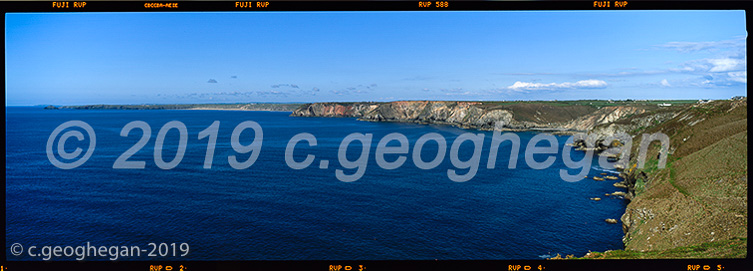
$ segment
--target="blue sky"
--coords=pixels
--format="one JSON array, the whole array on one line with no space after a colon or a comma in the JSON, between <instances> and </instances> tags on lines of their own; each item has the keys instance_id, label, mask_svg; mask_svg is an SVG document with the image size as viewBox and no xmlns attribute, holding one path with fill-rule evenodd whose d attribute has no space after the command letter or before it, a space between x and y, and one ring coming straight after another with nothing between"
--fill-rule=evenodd
<instances>
[{"instance_id":1,"label":"blue sky","mask_svg":"<svg viewBox=\"0 0 753 271\"><path fill-rule=\"evenodd\" d=\"M233 13L10 13L6 15L6 105L56 105L99 104L366 101L420 100L526 100L617 99L720 99L746 94L747 74L745 11L543 11L475 11L471 12L275 12Z\"/></svg>"}]
</instances>

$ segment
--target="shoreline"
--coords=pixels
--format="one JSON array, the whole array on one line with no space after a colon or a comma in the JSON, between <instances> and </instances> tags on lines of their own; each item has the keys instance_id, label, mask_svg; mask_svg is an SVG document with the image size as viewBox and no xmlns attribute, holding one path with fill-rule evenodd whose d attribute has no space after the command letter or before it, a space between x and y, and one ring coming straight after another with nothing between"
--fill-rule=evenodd
<instances>
[{"instance_id":1,"label":"shoreline","mask_svg":"<svg viewBox=\"0 0 753 271\"><path fill-rule=\"evenodd\" d=\"M747 230L738 225L747 223L747 211L733 214L716 207L706 210L701 203L686 200L688 195L704 195L696 189L704 184L706 173L688 170L693 163L702 163L711 169L730 164L724 161L747 161L746 151L735 148L741 144L747 145L747 128L746 99L731 99L702 103L678 104L668 108L654 105L605 105L601 107L585 107L581 104L556 106L529 103L521 104L464 104L452 102L338 103L302 104L290 114L295 117L352 117L361 121L378 122L410 123L424 125L442 125L477 131L550 132L558 135L589 134L589 139L602 139L611 134L626 133L639 143L644 135L659 132L667 133L672 145L668 154L671 159L665 168L656 168L659 146L649 146L647 167L637 168L635 159L625 159L630 166L617 171L622 180L615 182L627 186L614 188L628 191L623 200L628 200L621 217L614 220L622 224L623 236L621 250L593 253L607 257L626 255L627 258L639 258L658 252L697 245L702 241L723 242L732 238L747 238ZM736 172L745 167L735 164L735 173L726 168L717 168L724 185L739 185L747 191L747 184L738 182L747 179L747 174ZM705 214L710 222L692 223L675 219L682 214ZM740 198L742 202L747 202L747 195L736 195L736 190L717 188L716 192L728 198ZM710 204L741 208L737 202L721 201L720 197L702 198ZM184 110L253 111L275 111L271 110L255 110L197 107ZM681 209L661 202L662 198L685 203ZM708 130L718 130L717 137L701 142ZM731 146L728 152L718 153L715 145ZM704 160L698 157L709 153L720 154ZM495 129L495 121L503 121L502 129ZM638 144L632 144L631 153L637 153ZM744 251L724 252L730 255L737 253L748 254ZM661 229L666 226L667 230L654 231L655 227ZM680 238L683 242L671 242ZM678 181L683 189L677 188ZM698 254L707 257L711 254Z\"/></svg>"},{"instance_id":2,"label":"shoreline","mask_svg":"<svg viewBox=\"0 0 753 271\"><path fill-rule=\"evenodd\" d=\"M253 109L247 109L235 108L237 109L229 108L187 108L183 109L172 109L175 110L187 110L208 111L239 111L260 112L292 112L294 111L280 110L275 110ZM153 109L156 110L171 110L169 109Z\"/></svg>"}]
</instances>

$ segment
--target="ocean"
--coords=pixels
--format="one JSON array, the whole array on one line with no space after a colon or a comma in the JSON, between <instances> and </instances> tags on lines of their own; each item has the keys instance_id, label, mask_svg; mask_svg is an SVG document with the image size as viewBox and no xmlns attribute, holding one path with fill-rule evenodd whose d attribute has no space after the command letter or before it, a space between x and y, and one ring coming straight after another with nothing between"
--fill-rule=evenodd
<instances>
[{"instance_id":1,"label":"ocean","mask_svg":"<svg viewBox=\"0 0 753 271\"><path fill-rule=\"evenodd\" d=\"M606 224L605 218L619 219L627 205L624 200L603 195L621 190L612 186L613 181L563 181L558 174L564 167L562 152L567 136L556 136L559 150L553 165L545 169L532 169L524 162L525 145L537 133L520 131L521 147L514 170L509 168L510 142L501 143L495 169L486 168L493 132L468 130L447 126L359 121L353 118L309 118L289 117L289 112L166 110L44 110L39 107L6 107L6 248L14 244L37 248L35 256L6 252L7 260L46 260L40 255L44 246L137 246L148 251L165 247L171 252L150 257L145 253L119 256L119 260L461 260L540 259L558 254L582 256L588 252L623 249L621 224ZM69 120L80 120L92 126L97 143L88 160L76 168L62 169L53 165L45 149L55 128ZM459 175L469 170L456 167L451 160L451 145L459 135L469 133L485 135L477 173L469 181L455 182L448 177L448 169L456 169ZM185 155L174 167L166 169L155 164L155 146L160 129L167 123L176 120L186 125ZM373 135L362 177L346 183L337 178L337 169L348 176L358 172L337 156L341 141L353 132ZM246 169L233 169L227 158L234 155L238 161L246 161L251 153L240 153L230 144L234 128L244 121L256 121L263 132L257 159ZM404 165L390 170L381 168L374 157L380 138L397 131L408 139L409 150ZM419 169L412 155L419 137L435 132L447 140L446 153L433 169ZM124 125L136 120L146 122L151 129L149 141L126 161L144 161L144 169L113 169L116 160L143 137L141 129L133 129L127 137L119 136ZM315 147L302 140L296 146L292 160L299 162L314 154L314 160L306 169L291 169L284 157L289 140L299 133L310 133L318 140ZM215 121L220 121L211 168L204 168L209 136L200 139L198 135ZM179 150L179 129L169 129L165 135L161 159L169 163ZM424 144L419 155L425 163L434 159L440 145L430 140ZM64 152L87 151L88 143L73 136L65 141ZM465 141L458 150L457 159L467 161L474 153L474 144ZM349 161L356 161L364 148L355 140L344 154ZM256 135L250 128L240 134L240 145L250 145ZM604 172L594 159L588 177ZM58 256L50 260L76 260L76 256ZM580 160L585 154L571 150L573 160ZM106 257L89 257L85 260L110 260ZM386 160L393 161L399 156L388 153ZM183 256L182 243L188 248ZM533 156L540 162L545 156Z\"/></svg>"}]
</instances>

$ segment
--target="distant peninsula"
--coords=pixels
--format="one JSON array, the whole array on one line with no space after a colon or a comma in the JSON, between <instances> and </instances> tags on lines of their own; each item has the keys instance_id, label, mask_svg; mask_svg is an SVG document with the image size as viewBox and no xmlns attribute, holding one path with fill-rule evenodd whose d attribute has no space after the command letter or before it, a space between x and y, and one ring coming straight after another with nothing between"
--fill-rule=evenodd
<instances>
[{"instance_id":1,"label":"distant peninsula","mask_svg":"<svg viewBox=\"0 0 753 271\"><path fill-rule=\"evenodd\" d=\"M293 111L303 104L297 103L226 103L228 104L220 103L208 104L153 104L131 105L114 105L102 104L90 105L62 106L58 108L63 109L94 110L229 110L252 111L272 111L289 112ZM44 108L47 109L58 109L53 106L50 108Z\"/></svg>"}]
</instances>

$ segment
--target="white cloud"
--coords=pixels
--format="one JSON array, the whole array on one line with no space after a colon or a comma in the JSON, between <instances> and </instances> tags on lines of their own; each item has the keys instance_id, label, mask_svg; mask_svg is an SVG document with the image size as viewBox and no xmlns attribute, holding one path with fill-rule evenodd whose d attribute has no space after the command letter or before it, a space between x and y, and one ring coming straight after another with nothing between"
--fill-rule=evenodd
<instances>
[{"instance_id":1,"label":"white cloud","mask_svg":"<svg viewBox=\"0 0 753 271\"><path fill-rule=\"evenodd\" d=\"M747 71L742 71L738 72L730 72L726 74L729 76L729 80L732 81L742 83L746 83L747 85Z\"/></svg>"},{"instance_id":2,"label":"white cloud","mask_svg":"<svg viewBox=\"0 0 753 271\"><path fill-rule=\"evenodd\" d=\"M472 95L476 95L478 94L468 91L460 93L446 93L443 95L448 96L463 96Z\"/></svg>"},{"instance_id":3,"label":"white cloud","mask_svg":"<svg viewBox=\"0 0 753 271\"><path fill-rule=\"evenodd\" d=\"M741 58L717 58L715 59L702 59L690 61L682 64L681 68L677 69L671 69L671 71L678 72L686 72L715 73L719 73L741 71L746 71L746 64L745 59Z\"/></svg>"},{"instance_id":4,"label":"white cloud","mask_svg":"<svg viewBox=\"0 0 753 271\"><path fill-rule=\"evenodd\" d=\"M716 73L712 76L708 75L698 78L696 82L690 84L692 85L704 87L723 87L738 86L747 84L747 71L735 71L737 72L720 73Z\"/></svg>"},{"instance_id":5,"label":"white cloud","mask_svg":"<svg viewBox=\"0 0 753 271\"><path fill-rule=\"evenodd\" d=\"M440 91L446 93L468 93L463 88L459 88L447 89L442 88Z\"/></svg>"},{"instance_id":6,"label":"white cloud","mask_svg":"<svg viewBox=\"0 0 753 271\"><path fill-rule=\"evenodd\" d=\"M744 70L745 68L745 63L742 59L724 58L722 59L710 59L706 60L713 66L709 70L709 72L726 72Z\"/></svg>"},{"instance_id":7,"label":"white cloud","mask_svg":"<svg viewBox=\"0 0 753 271\"><path fill-rule=\"evenodd\" d=\"M672 69L673 72L695 74L700 76L694 85L705 87L727 87L742 84L747 84L747 76L746 59L743 55L743 58L736 58L732 57L694 60L685 63L678 69Z\"/></svg>"},{"instance_id":8,"label":"white cloud","mask_svg":"<svg viewBox=\"0 0 753 271\"><path fill-rule=\"evenodd\" d=\"M271 88L277 88L284 87L297 88L295 89L299 88L299 86L295 84L274 84L276 85L271 85Z\"/></svg>"},{"instance_id":9,"label":"white cloud","mask_svg":"<svg viewBox=\"0 0 753 271\"><path fill-rule=\"evenodd\" d=\"M636 68L629 68L628 71L610 72L599 73L587 72L579 72L557 73L493 73L499 75L522 76L541 76L560 75L576 77L627 77L636 76L655 75L668 73L671 71L665 70L640 70Z\"/></svg>"},{"instance_id":10,"label":"white cloud","mask_svg":"<svg viewBox=\"0 0 753 271\"><path fill-rule=\"evenodd\" d=\"M714 51L722 49L733 48L743 48L745 45L745 37L735 39L718 41L704 42L668 42L654 47L673 50L679 51L685 53L701 51Z\"/></svg>"},{"instance_id":11,"label":"white cloud","mask_svg":"<svg viewBox=\"0 0 753 271\"><path fill-rule=\"evenodd\" d=\"M256 94L263 97L272 96L280 96L287 97L288 95L287 93L280 91L274 90L270 90L272 91L260 91L256 92Z\"/></svg>"},{"instance_id":12,"label":"white cloud","mask_svg":"<svg viewBox=\"0 0 753 271\"><path fill-rule=\"evenodd\" d=\"M666 70L670 73L690 74L698 76L692 79L681 81L675 81L674 87L683 87L687 85L706 87L705 88L738 86L742 84L747 84L747 61L745 37L738 37L728 40L705 42L670 42L660 45L654 47L679 51L685 53L704 52L716 52L714 57L693 60L682 63L679 67ZM667 87L663 80L660 85Z\"/></svg>"},{"instance_id":13,"label":"white cloud","mask_svg":"<svg viewBox=\"0 0 753 271\"><path fill-rule=\"evenodd\" d=\"M672 84L665 80L657 82L652 79L642 80L643 84L652 86L675 87L697 86L710 87L723 87L736 86L747 83L747 68L746 37L734 37L728 40L701 42L670 42L652 47L656 49L662 49L673 50L688 53L712 53L706 58L694 57L687 61L678 63L675 68L658 69L624 68L609 72L598 73L588 72L536 73L501 73L501 75L522 76L547 76L551 75L570 76L574 78L609 78L612 83L617 80L612 78L656 76L680 74L685 75L693 75L692 79L680 80L675 77ZM543 83L519 81L503 90L510 92L526 92L532 90L556 90L586 88L605 88L607 84L603 81L590 79L573 83Z\"/></svg>"},{"instance_id":14,"label":"white cloud","mask_svg":"<svg viewBox=\"0 0 753 271\"><path fill-rule=\"evenodd\" d=\"M569 82L557 83L550 83L546 84L542 83L525 82L517 81L512 85L507 87L509 89L518 91L523 90L555 90L578 89L599 89L606 88L607 84L606 82L601 80L590 79L588 80L584 80L578 81L574 83Z\"/></svg>"}]
</instances>

